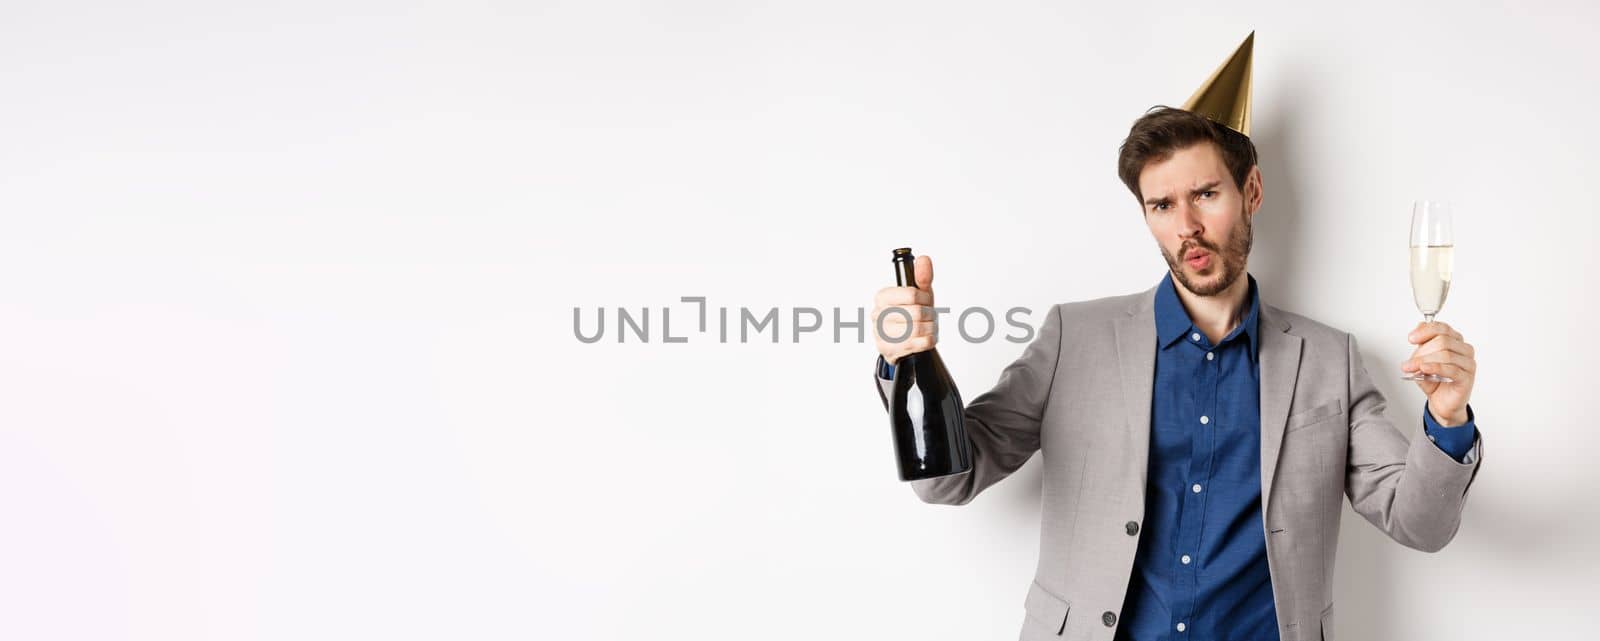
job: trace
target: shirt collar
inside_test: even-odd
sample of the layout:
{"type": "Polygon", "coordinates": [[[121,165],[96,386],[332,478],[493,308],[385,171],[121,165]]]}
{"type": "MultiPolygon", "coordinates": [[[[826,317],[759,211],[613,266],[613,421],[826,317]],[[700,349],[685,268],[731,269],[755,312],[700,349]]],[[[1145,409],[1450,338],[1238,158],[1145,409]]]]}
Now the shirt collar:
{"type": "MultiPolygon", "coordinates": [[[[1159,348],[1165,349],[1197,330],[1178,297],[1170,270],[1157,288],[1154,304],[1154,310],[1159,348]]],[[[1247,336],[1251,361],[1257,361],[1259,347],[1258,330],[1259,308],[1259,293],[1255,279],[1247,273],[1249,286],[1247,297],[1248,311],[1238,327],[1233,330],[1222,342],[1226,343],[1242,332],[1247,336]]]]}

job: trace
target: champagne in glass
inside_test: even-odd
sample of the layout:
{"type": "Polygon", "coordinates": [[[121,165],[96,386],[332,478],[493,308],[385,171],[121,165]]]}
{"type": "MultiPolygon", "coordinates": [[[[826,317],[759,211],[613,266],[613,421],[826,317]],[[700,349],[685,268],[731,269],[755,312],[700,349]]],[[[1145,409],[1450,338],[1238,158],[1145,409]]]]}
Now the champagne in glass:
{"type": "Polygon", "coordinates": [[[1447,297],[1452,277],[1453,257],[1453,245],[1431,245],[1411,247],[1410,265],[1411,279],[1415,303],[1420,311],[1424,314],[1426,322],[1432,322],[1432,318],[1441,308],[1447,297]]]}
{"type": "MultiPolygon", "coordinates": [[[[1446,202],[1419,200],[1414,203],[1410,239],[1410,273],[1415,305],[1425,318],[1425,323],[1432,323],[1435,315],[1439,312],[1447,297],[1453,276],[1453,251],[1454,247],[1451,208],[1446,202]]],[[[1402,377],[1406,380],[1422,380],[1440,382],[1453,382],[1451,378],[1419,371],[1402,377]]]]}

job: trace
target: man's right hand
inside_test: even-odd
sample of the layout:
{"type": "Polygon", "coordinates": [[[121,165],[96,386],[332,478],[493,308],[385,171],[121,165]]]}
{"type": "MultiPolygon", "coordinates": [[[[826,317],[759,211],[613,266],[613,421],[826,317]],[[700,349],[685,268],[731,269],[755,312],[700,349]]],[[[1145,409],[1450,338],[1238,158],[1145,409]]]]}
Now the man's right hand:
{"type": "Polygon", "coordinates": [[[930,256],[916,256],[914,267],[915,287],[886,287],[876,292],[872,316],[876,343],[880,353],[889,364],[895,364],[901,357],[933,348],[937,340],[936,319],[932,286],[933,270],[930,256]]]}

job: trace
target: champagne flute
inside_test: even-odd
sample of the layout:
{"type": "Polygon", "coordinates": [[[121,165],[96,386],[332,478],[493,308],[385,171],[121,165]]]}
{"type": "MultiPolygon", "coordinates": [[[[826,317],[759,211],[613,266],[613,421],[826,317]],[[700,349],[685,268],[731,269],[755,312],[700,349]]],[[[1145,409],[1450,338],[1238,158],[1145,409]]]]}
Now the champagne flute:
{"type": "MultiPolygon", "coordinates": [[[[1410,236],[1410,275],[1415,304],[1425,318],[1425,323],[1431,323],[1446,300],[1453,276],[1453,235],[1451,206],[1448,202],[1419,200],[1414,203],[1410,236]]],[[[1420,371],[1402,376],[1403,380],[1418,380],[1438,382],[1454,382],[1451,378],[1434,374],[1425,374],[1420,371]]]]}

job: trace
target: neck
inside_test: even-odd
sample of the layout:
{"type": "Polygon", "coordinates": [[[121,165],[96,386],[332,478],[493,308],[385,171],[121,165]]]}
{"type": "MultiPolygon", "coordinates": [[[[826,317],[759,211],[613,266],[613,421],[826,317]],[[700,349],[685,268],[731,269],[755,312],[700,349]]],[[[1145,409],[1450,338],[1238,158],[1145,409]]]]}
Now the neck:
{"type": "Polygon", "coordinates": [[[1224,291],[1211,296],[1200,296],[1190,291],[1177,279],[1173,279],[1180,302],[1196,326],[1214,344],[1218,343],[1239,325],[1248,311],[1249,276],[1245,273],[1224,291]]]}

